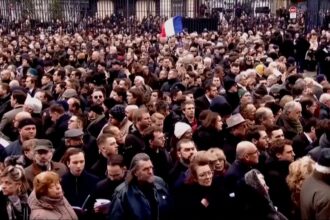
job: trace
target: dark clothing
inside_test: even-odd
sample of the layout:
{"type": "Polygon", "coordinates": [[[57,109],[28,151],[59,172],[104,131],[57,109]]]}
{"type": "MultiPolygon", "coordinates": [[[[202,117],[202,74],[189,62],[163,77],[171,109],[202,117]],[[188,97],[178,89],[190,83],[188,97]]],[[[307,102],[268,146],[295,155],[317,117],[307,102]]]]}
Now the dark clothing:
{"type": "Polygon", "coordinates": [[[296,158],[299,158],[305,156],[310,150],[314,148],[314,146],[312,142],[311,144],[304,133],[303,133],[294,137],[292,141],[292,145],[295,155],[296,158]]]}
{"type": "Polygon", "coordinates": [[[106,177],[107,167],[107,157],[106,159],[103,155],[99,155],[98,159],[91,167],[89,171],[93,174],[97,176],[102,179],[106,177]]]}
{"type": "Polygon", "coordinates": [[[229,163],[233,163],[236,157],[236,148],[238,143],[242,141],[242,139],[238,137],[233,135],[233,134],[229,132],[225,134],[224,135],[224,139],[223,150],[226,156],[226,158],[229,163]]]}
{"type": "Polygon", "coordinates": [[[200,150],[208,150],[208,149],[213,147],[222,148],[224,141],[224,139],[221,131],[216,130],[218,129],[212,128],[206,128],[202,126],[201,125],[193,135],[193,139],[197,146],[197,149],[200,150]]]}
{"type": "Polygon", "coordinates": [[[179,179],[184,175],[188,168],[188,167],[183,164],[182,162],[178,161],[177,161],[172,169],[169,174],[169,179],[168,183],[170,187],[174,187],[174,186],[179,179]]]}
{"type": "Polygon", "coordinates": [[[218,219],[223,219],[226,204],[224,199],[225,197],[225,193],[221,194],[216,193],[213,186],[206,187],[195,183],[190,184],[186,183],[182,184],[173,196],[174,200],[175,214],[175,220],[179,220],[186,219],[192,220],[215,219],[214,216],[217,216],[218,219]],[[209,204],[206,206],[202,204],[202,200],[206,200],[209,204]]]}
{"type": "Polygon", "coordinates": [[[154,169],[154,174],[162,178],[166,181],[168,180],[170,168],[172,167],[172,161],[171,157],[169,153],[166,149],[161,149],[157,151],[152,149],[149,147],[147,147],[145,153],[149,155],[150,159],[152,162],[154,169]]]}
{"type": "Polygon", "coordinates": [[[23,154],[22,147],[22,143],[18,138],[17,140],[9,144],[4,150],[2,156],[1,161],[4,161],[6,157],[16,155],[21,155],[23,154]]]}
{"type": "Polygon", "coordinates": [[[225,187],[227,191],[229,194],[235,192],[236,192],[239,182],[240,182],[246,173],[252,169],[252,167],[241,162],[242,161],[235,160],[228,170],[225,176],[225,187]]]}
{"type": "Polygon", "coordinates": [[[129,167],[130,165],[130,163],[133,157],[138,153],[144,152],[146,148],[146,144],[144,139],[142,135],[137,128],[133,125],[132,124],[132,129],[128,135],[126,136],[123,155],[124,157],[126,166],[129,167]]]}
{"type": "Polygon", "coordinates": [[[321,103],[319,116],[320,119],[330,119],[330,108],[321,103]]]}
{"type": "Polygon", "coordinates": [[[106,123],[107,125],[108,121],[105,117],[106,116],[100,116],[100,117],[90,123],[86,129],[87,132],[94,137],[97,138],[100,133],[102,129],[105,125],[106,123]]]}
{"type": "Polygon", "coordinates": [[[63,114],[56,122],[55,124],[46,131],[46,137],[52,142],[55,149],[59,147],[61,143],[61,140],[64,136],[65,131],[68,129],[68,122],[71,117],[71,116],[67,114],[63,114]]]}
{"type": "Polygon", "coordinates": [[[243,220],[247,219],[260,220],[284,220],[287,218],[281,214],[282,213],[277,212],[274,206],[271,202],[269,196],[263,192],[263,189],[258,190],[245,183],[243,180],[239,185],[237,192],[237,196],[239,201],[238,205],[239,206],[235,208],[240,211],[236,213],[237,215],[235,219],[243,220]]]}
{"type": "Polygon", "coordinates": [[[294,137],[304,131],[301,124],[300,121],[294,122],[286,117],[285,115],[281,115],[278,119],[276,123],[276,124],[282,128],[285,138],[292,140],[294,137]],[[299,131],[299,127],[297,127],[300,126],[301,131],[299,131]],[[297,126],[295,125],[299,125],[297,126]]]}
{"type": "Polygon", "coordinates": [[[113,193],[115,192],[116,187],[118,187],[124,180],[124,179],[120,181],[113,181],[108,178],[107,178],[103,180],[102,180],[97,183],[95,191],[93,194],[93,196],[97,199],[101,198],[104,199],[112,200],[113,193]]]}
{"type": "Polygon", "coordinates": [[[27,203],[27,195],[26,197],[26,201],[24,201],[25,199],[20,198],[21,202],[20,202],[22,209],[21,211],[18,211],[15,207],[10,201],[7,196],[4,195],[2,191],[0,191],[0,212],[1,220],[29,220],[30,214],[30,209],[27,203]],[[11,211],[9,214],[8,211],[11,210],[11,211]],[[7,209],[10,208],[9,210],[7,209]]]}
{"type": "Polygon", "coordinates": [[[1,119],[4,114],[12,109],[10,102],[10,96],[9,94],[5,96],[0,98],[0,117],[1,119]]]}
{"type": "Polygon", "coordinates": [[[200,97],[195,100],[195,104],[196,108],[195,113],[196,118],[198,118],[199,114],[204,110],[209,109],[210,105],[210,103],[206,96],[207,95],[204,95],[200,97]]]}
{"type": "Polygon", "coordinates": [[[78,176],[74,176],[69,172],[62,176],[61,183],[63,190],[65,198],[67,199],[71,206],[77,206],[82,207],[83,204],[86,199],[91,193],[95,191],[96,185],[99,180],[96,176],[90,174],[85,171],[83,171],[81,175],[77,177],[78,176]]]}
{"type": "Polygon", "coordinates": [[[109,220],[152,220],[156,219],[161,220],[166,220],[171,219],[171,206],[172,204],[168,190],[164,181],[160,177],[155,177],[154,184],[150,186],[152,191],[144,190],[142,191],[137,182],[133,180],[129,183],[125,182],[120,185],[116,188],[110,208],[109,220]],[[148,192],[148,195],[144,194],[148,192]]]}
{"type": "Polygon", "coordinates": [[[291,193],[286,181],[286,178],[289,172],[289,166],[291,162],[287,161],[280,161],[271,157],[266,163],[265,172],[265,178],[266,182],[269,187],[269,194],[275,206],[279,208],[277,209],[286,216],[289,217],[291,216],[292,206],[291,197],[291,193]]]}

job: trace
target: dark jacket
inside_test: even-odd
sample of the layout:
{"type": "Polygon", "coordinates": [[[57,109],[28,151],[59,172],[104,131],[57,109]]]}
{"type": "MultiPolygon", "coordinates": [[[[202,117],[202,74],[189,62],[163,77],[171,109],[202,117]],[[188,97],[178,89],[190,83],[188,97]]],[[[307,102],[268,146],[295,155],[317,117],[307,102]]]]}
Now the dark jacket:
{"type": "Polygon", "coordinates": [[[186,174],[184,173],[187,171],[188,167],[183,164],[182,162],[178,161],[177,160],[173,168],[170,170],[169,175],[169,179],[168,181],[169,185],[171,188],[175,186],[176,182],[179,181],[180,177],[181,177],[186,174]]]}
{"type": "Polygon", "coordinates": [[[200,150],[208,150],[208,149],[213,147],[222,148],[223,146],[224,140],[222,132],[217,130],[214,128],[206,128],[202,126],[201,125],[193,135],[193,139],[197,146],[197,149],[200,150]]]}
{"type": "Polygon", "coordinates": [[[286,181],[286,178],[289,172],[289,166],[291,162],[287,161],[280,161],[271,157],[266,163],[265,172],[265,178],[266,182],[269,187],[269,194],[275,206],[277,206],[279,211],[285,215],[290,218],[292,209],[293,209],[291,199],[291,193],[286,181]]]}
{"type": "MultiPolygon", "coordinates": [[[[276,124],[282,128],[285,138],[290,139],[292,140],[295,136],[299,134],[298,132],[290,122],[284,115],[281,115],[277,121],[276,124]]],[[[300,124],[300,121],[299,122],[300,124]]]]}
{"type": "Polygon", "coordinates": [[[314,148],[314,146],[312,142],[311,144],[304,133],[301,133],[293,138],[292,146],[295,154],[296,156],[294,157],[299,158],[305,156],[310,150],[314,148]]]}
{"type": "Polygon", "coordinates": [[[9,94],[5,96],[0,98],[0,117],[1,119],[4,114],[12,109],[10,102],[10,94],[9,94]]]}
{"type": "Polygon", "coordinates": [[[96,199],[102,198],[103,199],[107,199],[111,201],[116,188],[122,183],[124,182],[124,179],[120,181],[113,181],[108,178],[105,179],[100,181],[96,184],[96,188],[94,194],[93,192],[93,196],[96,199]]]}
{"type": "Polygon", "coordinates": [[[86,129],[87,132],[94,137],[97,138],[105,124],[109,123],[107,122],[109,121],[105,118],[104,114],[103,116],[98,116],[100,117],[90,123],[86,129]]]}
{"type": "Polygon", "coordinates": [[[225,187],[228,193],[231,193],[236,192],[239,182],[243,180],[241,179],[244,178],[245,173],[246,173],[252,169],[252,167],[241,162],[242,161],[236,160],[235,160],[230,167],[227,172],[225,176],[225,187]]]}
{"type": "Polygon", "coordinates": [[[125,161],[126,166],[129,167],[130,165],[131,160],[134,156],[135,154],[139,153],[144,152],[146,148],[146,144],[144,139],[142,135],[137,128],[133,125],[132,125],[130,133],[126,136],[123,154],[125,161]]]}
{"type": "Polygon", "coordinates": [[[195,105],[196,107],[195,114],[198,119],[199,114],[204,110],[209,109],[210,105],[210,103],[206,96],[207,95],[204,95],[200,97],[195,100],[195,105]]]}
{"type": "MultiPolygon", "coordinates": [[[[5,157],[15,155],[21,155],[23,154],[22,149],[22,143],[19,138],[18,140],[17,138],[17,140],[9,144],[5,149],[5,155],[4,155],[5,157]]],[[[5,159],[4,157],[3,159],[5,159]]]]}
{"type": "Polygon", "coordinates": [[[2,191],[0,191],[0,215],[2,220],[29,220],[30,210],[30,209],[27,203],[27,195],[25,199],[25,197],[20,198],[21,202],[20,203],[22,207],[22,210],[20,211],[17,210],[10,201],[7,196],[4,195],[2,191]],[[11,213],[11,219],[10,216],[9,216],[7,207],[11,207],[12,212],[11,213]]]}
{"type": "Polygon", "coordinates": [[[175,220],[181,220],[185,219],[194,220],[215,219],[214,216],[217,216],[217,219],[223,219],[224,214],[224,208],[226,204],[224,199],[225,195],[224,194],[216,194],[213,186],[206,187],[200,185],[196,183],[190,184],[187,183],[183,184],[177,189],[175,194],[173,194],[175,211],[175,220]],[[208,201],[208,206],[205,206],[200,202],[204,199],[208,201]]]}
{"type": "Polygon", "coordinates": [[[99,180],[96,176],[90,174],[85,171],[83,171],[81,175],[77,177],[77,176],[72,175],[71,172],[67,172],[66,174],[62,176],[61,183],[65,197],[71,205],[72,206],[77,206],[82,207],[83,204],[86,199],[91,193],[95,191],[96,185],[99,180]]]}
{"type": "Polygon", "coordinates": [[[160,177],[155,177],[155,179],[152,190],[153,191],[152,196],[156,203],[156,207],[152,210],[148,198],[142,191],[134,180],[130,183],[125,182],[118,186],[114,194],[111,204],[109,216],[109,220],[151,220],[155,219],[160,220],[166,220],[171,219],[171,208],[172,202],[168,190],[164,181],[160,177]],[[152,216],[153,212],[157,216],[156,218],[152,216]]]}
{"type": "Polygon", "coordinates": [[[235,161],[236,155],[236,148],[238,143],[242,141],[242,139],[233,135],[232,133],[225,131],[224,132],[224,141],[223,148],[222,148],[226,156],[226,158],[229,163],[233,163],[235,161]]]}
{"type": "Polygon", "coordinates": [[[68,122],[71,116],[67,114],[63,114],[56,122],[55,124],[46,131],[46,135],[47,139],[51,140],[53,144],[55,149],[59,147],[61,143],[61,140],[64,136],[65,131],[68,129],[68,122]]]}
{"type": "Polygon", "coordinates": [[[321,103],[319,116],[320,119],[330,119],[330,108],[321,103]]]}

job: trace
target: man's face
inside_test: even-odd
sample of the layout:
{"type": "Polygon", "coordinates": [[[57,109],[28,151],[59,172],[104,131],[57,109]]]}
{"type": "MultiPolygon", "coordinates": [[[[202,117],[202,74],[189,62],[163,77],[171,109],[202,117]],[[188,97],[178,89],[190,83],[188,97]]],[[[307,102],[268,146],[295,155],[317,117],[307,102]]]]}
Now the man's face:
{"type": "Polygon", "coordinates": [[[52,121],[55,122],[59,119],[60,116],[59,113],[55,112],[50,112],[50,116],[52,121]]]}
{"type": "Polygon", "coordinates": [[[209,94],[209,98],[213,99],[215,97],[219,94],[218,93],[217,87],[213,86],[210,88],[209,94]]]}
{"type": "Polygon", "coordinates": [[[92,95],[92,102],[95,104],[102,105],[104,101],[104,96],[102,92],[100,91],[94,91],[92,95]]]}
{"type": "Polygon", "coordinates": [[[185,110],[184,108],[183,112],[186,118],[194,118],[195,116],[195,105],[193,104],[188,104],[185,106],[185,110]]]}
{"type": "Polygon", "coordinates": [[[254,165],[259,163],[259,152],[256,146],[254,144],[252,145],[251,145],[247,151],[247,159],[248,163],[254,165]]]}
{"type": "Polygon", "coordinates": [[[288,117],[294,120],[299,121],[302,115],[301,116],[302,111],[301,106],[296,106],[288,115],[288,117]]]}
{"type": "Polygon", "coordinates": [[[67,164],[68,167],[70,171],[73,176],[80,176],[83,171],[85,167],[85,158],[84,154],[80,152],[81,153],[75,154],[70,156],[69,161],[67,164]]]}
{"type": "Polygon", "coordinates": [[[115,138],[113,137],[108,137],[105,143],[101,146],[100,145],[100,150],[103,156],[107,157],[111,155],[118,154],[118,145],[115,138]]]}
{"type": "Polygon", "coordinates": [[[139,125],[143,128],[146,128],[150,126],[151,124],[151,118],[149,113],[144,113],[142,116],[142,118],[140,122],[139,121],[139,125]]]}
{"type": "Polygon", "coordinates": [[[138,182],[143,183],[153,183],[155,178],[154,175],[153,169],[153,165],[151,161],[150,160],[146,161],[141,160],[141,161],[138,162],[138,168],[135,174],[135,175],[137,178],[138,182]]]}
{"type": "Polygon", "coordinates": [[[20,135],[23,140],[28,140],[32,139],[36,137],[36,126],[34,125],[29,125],[22,127],[19,131],[20,135]]]}
{"type": "Polygon", "coordinates": [[[183,162],[187,164],[189,164],[191,159],[193,156],[197,151],[197,150],[193,142],[188,142],[186,143],[182,143],[181,146],[180,150],[177,152],[178,156],[179,159],[183,162]]]}
{"type": "Polygon", "coordinates": [[[154,132],[154,138],[151,143],[154,148],[162,149],[164,147],[165,143],[165,136],[163,132],[154,132]]]}
{"type": "Polygon", "coordinates": [[[122,167],[121,167],[118,165],[107,165],[107,174],[108,178],[112,181],[123,181],[125,176],[125,173],[126,169],[122,167]]]}
{"type": "Polygon", "coordinates": [[[232,66],[231,68],[231,72],[236,75],[238,74],[240,70],[239,66],[232,66]]]}
{"type": "Polygon", "coordinates": [[[40,91],[39,91],[35,93],[34,98],[36,98],[42,102],[45,102],[46,101],[44,92],[40,91]]]}
{"type": "Polygon", "coordinates": [[[215,84],[218,89],[221,85],[221,82],[219,77],[213,77],[212,83],[215,84]]]}
{"type": "Polygon", "coordinates": [[[259,134],[260,136],[257,144],[257,148],[260,149],[262,149],[263,150],[268,148],[268,143],[269,139],[267,134],[266,131],[262,130],[260,132],[259,130],[259,134]]]}
{"type": "Polygon", "coordinates": [[[78,129],[80,128],[77,116],[71,116],[71,117],[68,122],[68,129],[78,129]]]}
{"type": "Polygon", "coordinates": [[[263,122],[264,125],[266,126],[273,125],[275,122],[275,118],[272,112],[269,112],[267,116],[263,122]]]}
{"type": "Polygon", "coordinates": [[[279,130],[273,130],[271,134],[270,141],[271,142],[275,141],[276,140],[284,140],[284,134],[282,129],[277,129],[279,130]]]}
{"type": "Polygon", "coordinates": [[[53,154],[54,153],[50,150],[36,150],[38,151],[34,151],[34,159],[38,165],[43,166],[44,166],[48,165],[51,161],[53,154]]]}
{"type": "Polygon", "coordinates": [[[288,161],[292,162],[294,161],[294,157],[295,155],[293,149],[291,145],[285,145],[284,148],[283,152],[280,154],[278,154],[276,155],[279,160],[284,161],[288,161]]]}

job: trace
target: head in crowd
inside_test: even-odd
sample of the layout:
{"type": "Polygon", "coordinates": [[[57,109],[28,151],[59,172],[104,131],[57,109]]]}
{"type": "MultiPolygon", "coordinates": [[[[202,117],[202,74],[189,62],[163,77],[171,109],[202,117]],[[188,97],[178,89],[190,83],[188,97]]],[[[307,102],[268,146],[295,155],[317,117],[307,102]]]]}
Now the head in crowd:
{"type": "Polygon", "coordinates": [[[292,147],[292,141],[286,139],[282,140],[281,139],[271,142],[271,143],[269,147],[269,152],[272,157],[280,161],[284,161],[293,162],[294,160],[295,154],[292,147]]]}
{"type": "Polygon", "coordinates": [[[25,175],[24,168],[19,165],[9,165],[2,171],[0,176],[1,190],[3,194],[4,195],[9,197],[10,196],[17,196],[21,197],[22,196],[28,192],[29,188],[25,175]]]}
{"type": "Polygon", "coordinates": [[[107,165],[107,177],[113,182],[123,182],[126,175],[127,169],[124,163],[124,157],[118,154],[119,155],[112,155],[108,158],[107,165]]]}
{"type": "Polygon", "coordinates": [[[291,196],[292,200],[297,207],[300,207],[300,193],[303,181],[311,175],[314,169],[315,165],[315,161],[313,161],[309,156],[305,156],[291,163],[289,167],[289,173],[286,179],[291,192],[291,196]]]}
{"type": "Polygon", "coordinates": [[[148,155],[144,153],[138,153],[133,157],[131,162],[129,171],[126,178],[128,183],[131,184],[137,184],[146,185],[153,184],[155,178],[153,170],[153,165],[148,155]]]}
{"type": "Polygon", "coordinates": [[[252,165],[257,165],[259,162],[259,151],[255,145],[251,142],[247,141],[243,141],[239,143],[238,142],[236,149],[236,158],[239,162],[240,161],[245,164],[252,165]]]}
{"type": "Polygon", "coordinates": [[[180,162],[185,165],[187,166],[189,165],[191,160],[197,151],[195,144],[191,139],[181,139],[177,144],[176,148],[177,156],[180,162]]]}
{"type": "Polygon", "coordinates": [[[44,171],[46,172],[42,172],[35,177],[33,183],[33,189],[35,193],[37,198],[40,199],[43,197],[48,197],[52,199],[59,199],[63,198],[63,193],[62,188],[60,182],[60,178],[57,173],[56,173],[52,171],[44,171]]]}

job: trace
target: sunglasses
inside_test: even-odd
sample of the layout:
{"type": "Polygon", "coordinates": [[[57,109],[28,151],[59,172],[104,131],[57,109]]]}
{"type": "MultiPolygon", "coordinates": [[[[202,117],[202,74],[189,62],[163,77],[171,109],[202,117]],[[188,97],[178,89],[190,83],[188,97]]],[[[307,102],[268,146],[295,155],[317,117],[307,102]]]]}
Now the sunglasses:
{"type": "Polygon", "coordinates": [[[104,97],[101,95],[99,96],[93,96],[94,99],[100,99],[104,97]]]}

